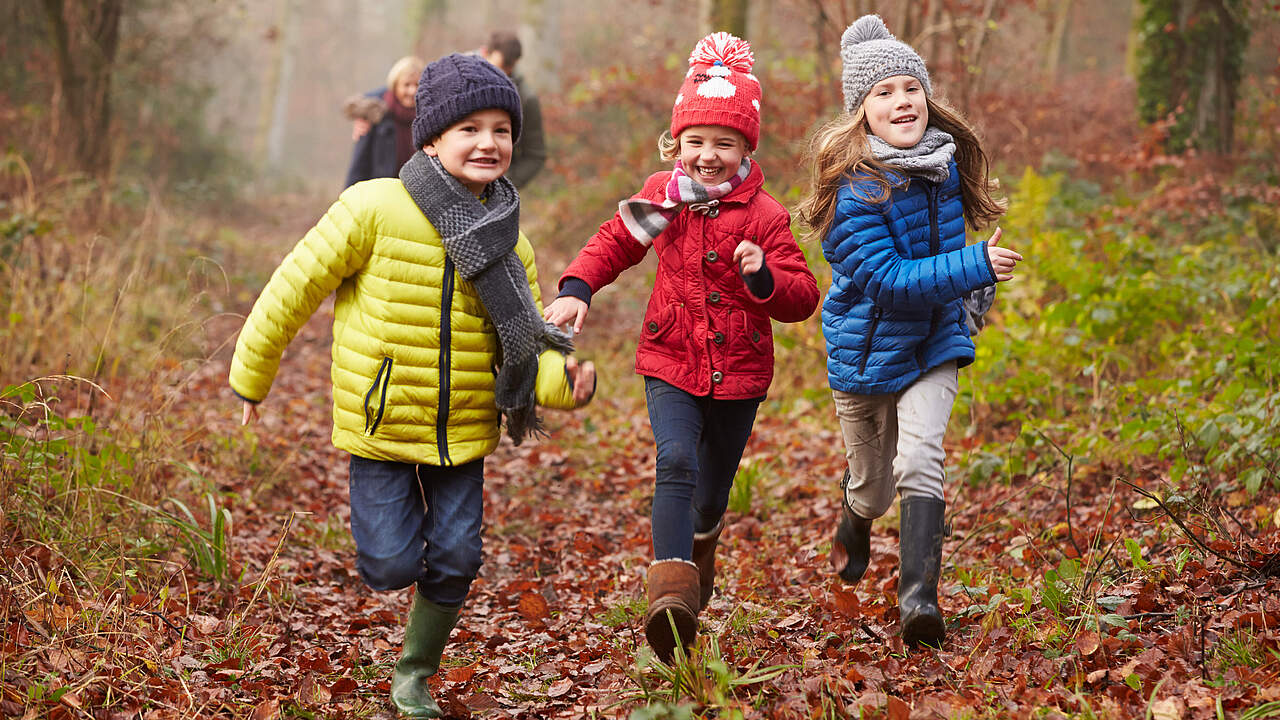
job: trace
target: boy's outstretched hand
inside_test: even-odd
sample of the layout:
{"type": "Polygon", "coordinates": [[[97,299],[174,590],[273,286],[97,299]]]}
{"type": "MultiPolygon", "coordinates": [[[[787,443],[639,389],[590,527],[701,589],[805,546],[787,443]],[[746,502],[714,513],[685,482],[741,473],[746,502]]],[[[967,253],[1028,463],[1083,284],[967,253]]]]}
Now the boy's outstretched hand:
{"type": "Polygon", "coordinates": [[[582,332],[582,326],[589,308],[588,304],[582,300],[572,296],[566,295],[557,298],[544,308],[544,319],[556,326],[561,326],[567,322],[572,321],[572,329],[575,334],[582,332]]]}
{"type": "Polygon", "coordinates": [[[243,401],[243,408],[242,425],[248,425],[258,420],[257,404],[246,401],[243,401]]]}
{"type": "Polygon", "coordinates": [[[1023,260],[1023,256],[1011,249],[997,246],[1003,231],[998,227],[987,243],[987,250],[988,258],[995,273],[997,283],[1011,280],[1017,263],[1023,260]]]}
{"type": "Polygon", "coordinates": [[[752,241],[744,240],[736,247],[733,257],[734,261],[743,275],[751,275],[759,271],[763,265],[764,253],[761,247],[752,241]]]}
{"type": "Polygon", "coordinates": [[[596,374],[593,362],[587,361],[580,364],[574,356],[570,355],[565,358],[565,370],[569,377],[573,387],[574,407],[581,407],[587,404],[591,399],[596,389],[596,374]]]}

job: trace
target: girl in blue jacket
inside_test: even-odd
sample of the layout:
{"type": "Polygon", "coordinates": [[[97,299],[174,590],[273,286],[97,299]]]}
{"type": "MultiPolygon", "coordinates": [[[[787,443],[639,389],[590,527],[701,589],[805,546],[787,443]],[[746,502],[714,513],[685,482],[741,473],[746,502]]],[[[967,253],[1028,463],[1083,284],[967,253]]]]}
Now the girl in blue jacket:
{"type": "Polygon", "coordinates": [[[965,245],[965,224],[980,228],[997,220],[1006,206],[991,195],[987,159],[970,124],[959,114],[933,98],[926,64],[913,49],[893,37],[878,16],[868,14],[846,29],[841,42],[844,112],[813,138],[813,189],[799,211],[821,241],[834,278],[821,312],[828,353],[828,372],[849,465],[842,481],[843,511],[833,537],[832,564],[845,582],[857,583],[868,566],[870,525],[901,495],[899,603],[904,642],[940,646],[946,630],[937,601],[945,505],[943,439],[958,386],[957,370],[975,359],[963,298],[1010,279],[1020,254],[998,246],[999,228],[988,243],[965,245]]]}

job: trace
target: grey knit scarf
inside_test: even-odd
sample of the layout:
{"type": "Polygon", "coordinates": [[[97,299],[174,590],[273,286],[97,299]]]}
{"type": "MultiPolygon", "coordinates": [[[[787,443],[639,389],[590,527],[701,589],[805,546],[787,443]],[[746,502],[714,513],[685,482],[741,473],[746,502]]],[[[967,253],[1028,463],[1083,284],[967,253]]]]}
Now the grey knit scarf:
{"type": "Polygon", "coordinates": [[[898,148],[871,134],[866,135],[874,158],[885,164],[911,175],[920,176],[937,183],[945,181],[950,175],[949,165],[956,148],[954,138],[948,133],[930,125],[926,129],[919,142],[911,148],[898,148]]]}
{"type": "Polygon", "coordinates": [[[441,236],[445,250],[463,279],[472,283],[496,328],[501,348],[501,359],[495,383],[495,403],[506,420],[508,434],[517,446],[530,434],[543,430],[535,411],[535,388],[540,353],[548,347],[571,353],[573,341],[560,330],[544,321],[535,304],[523,263],[515,252],[519,229],[519,196],[513,184],[504,177],[488,185],[486,202],[482,202],[444,169],[439,160],[418,150],[401,169],[400,178],[411,197],[441,236]]]}

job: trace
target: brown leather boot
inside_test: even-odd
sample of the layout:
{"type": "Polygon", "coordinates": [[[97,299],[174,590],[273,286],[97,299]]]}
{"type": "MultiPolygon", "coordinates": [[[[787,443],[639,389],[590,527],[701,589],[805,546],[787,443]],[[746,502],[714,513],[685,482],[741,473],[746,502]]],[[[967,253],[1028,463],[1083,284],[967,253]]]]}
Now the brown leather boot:
{"type": "Polygon", "coordinates": [[[686,648],[692,647],[696,633],[699,592],[699,568],[691,562],[683,560],[662,560],[653,562],[649,567],[647,579],[648,608],[644,618],[646,639],[658,658],[669,663],[674,655],[677,643],[686,648]]]}
{"type": "Polygon", "coordinates": [[[720,535],[724,525],[723,516],[713,529],[705,533],[694,533],[693,540],[692,558],[699,571],[700,581],[700,593],[698,611],[705,609],[713,592],[715,576],[715,555],[720,535]]]}

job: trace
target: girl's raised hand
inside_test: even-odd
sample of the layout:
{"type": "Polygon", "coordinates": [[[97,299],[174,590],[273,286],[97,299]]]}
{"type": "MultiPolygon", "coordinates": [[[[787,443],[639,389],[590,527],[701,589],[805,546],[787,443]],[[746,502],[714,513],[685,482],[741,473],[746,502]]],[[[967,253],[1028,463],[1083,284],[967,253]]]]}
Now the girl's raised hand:
{"type": "Polygon", "coordinates": [[[566,295],[557,298],[544,309],[544,319],[556,326],[560,326],[572,320],[572,329],[575,334],[582,332],[582,326],[589,308],[587,303],[578,298],[566,295]]]}
{"type": "Polygon", "coordinates": [[[995,273],[997,283],[1011,280],[1017,263],[1023,260],[1023,256],[1011,249],[997,246],[1003,231],[998,227],[987,243],[987,250],[988,258],[995,273]]]}
{"type": "Polygon", "coordinates": [[[258,417],[257,406],[253,403],[247,401],[243,401],[243,406],[242,425],[247,425],[257,421],[258,417]]]}
{"type": "Polygon", "coordinates": [[[735,249],[733,258],[743,276],[751,275],[759,271],[763,265],[764,255],[762,248],[754,242],[744,240],[735,249]]]}

